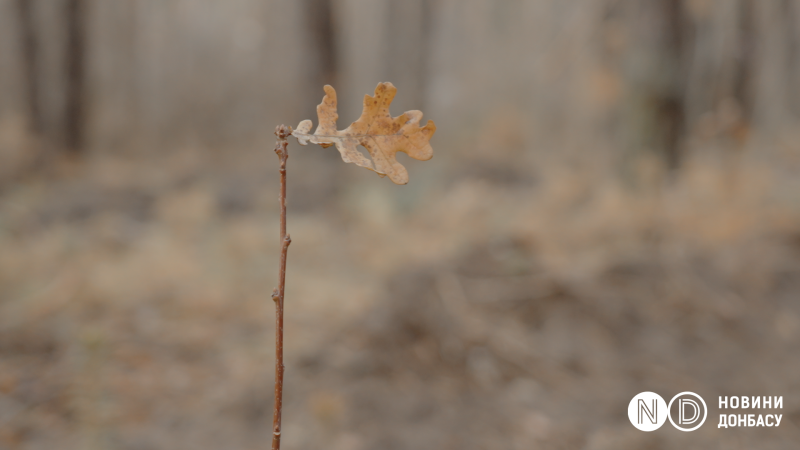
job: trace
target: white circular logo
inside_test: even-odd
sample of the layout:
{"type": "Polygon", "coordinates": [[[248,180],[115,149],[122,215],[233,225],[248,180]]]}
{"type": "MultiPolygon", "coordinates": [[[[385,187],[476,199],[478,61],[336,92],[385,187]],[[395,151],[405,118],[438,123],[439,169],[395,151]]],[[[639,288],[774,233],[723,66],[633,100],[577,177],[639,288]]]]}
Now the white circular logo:
{"type": "Polygon", "coordinates": [[[637,429],[647,432],[653,431],[661,427],[666,420],[669,412],[668,407],[664,399],[658,394],[651,392],[642,392],[635,396],[630,402],[628,408],[628,416],[631,422],[637,429]]]}
{"type": "Polygon", "coordinates": [[[686,432],[692,431],[698,428],[705,422],[707,415],[707,407],[703,399],[698,395],[692,392],[687,391],[678,394],[672,398],[668,406],[669,419],[673,426],[679,430],[686,432]],[[673,418],[673,414],[677,418],[677,422],[673,418]],[[673,403],[676,407],[673,413],[673,403]]]}

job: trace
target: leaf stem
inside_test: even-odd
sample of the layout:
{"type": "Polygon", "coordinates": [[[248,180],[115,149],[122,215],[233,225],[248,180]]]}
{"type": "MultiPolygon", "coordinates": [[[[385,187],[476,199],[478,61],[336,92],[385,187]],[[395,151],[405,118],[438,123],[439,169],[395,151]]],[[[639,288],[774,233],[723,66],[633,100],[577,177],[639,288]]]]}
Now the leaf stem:
{"type": "Polygon", "coordinates": [[[276,329],[275,352],[276,357],[275,370],[275,398],[273,420],[273,427],[272,450],[280,450],[282,402],[284,371],[283,356],[284,300],[287,254],[291,239],[286,230],[286,164],[288,157],[287,147],[289,142],[285,139],[292,133],[292,128],[281,125],[276,128],[275,134],[278,138],[275,149],[280,161],[280,193],[279,197],[280,205],[280,241],[281,247],[279,273],[279,287],[273,290],[272,297],[276,307],[276,329]]]}

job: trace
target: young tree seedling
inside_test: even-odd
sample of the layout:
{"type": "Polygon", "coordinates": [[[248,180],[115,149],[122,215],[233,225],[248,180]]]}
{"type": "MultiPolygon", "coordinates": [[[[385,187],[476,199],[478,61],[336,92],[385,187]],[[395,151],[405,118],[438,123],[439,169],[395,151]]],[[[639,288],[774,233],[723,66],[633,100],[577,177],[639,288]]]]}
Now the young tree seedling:
{"type": "Polygon", "coordinates": [[[324,88],[326,94],[317,108],[319,124],[314,133],[309,135],[313,122],[304,119],[295,129],[282,125],[277,127],[275,133],[278,138],[275,150],[280,162],[280,256],[278,286],[271,295],[276,306],[275,375],[275,401],[274,406],[272,450],[280,450],[284,371],[283,356],[283,332],[284,300],[287,254],[291,239],[286,230],[286,164],[288,156],[288,136],[293,134],[301,145],[317,144],[324,148],[335,145],[344,161],[372,170],[382,177],[388,176],[396,185],[408,184],[408,171],[396,159],[396,152],[403,152],[418,160],[427,161],[434,155],[429,140],[437,129],[431,120],[423,128],[419,124],[423,114],[417,110],[408,111],[394,118],[389,114],[389,108],[397,90],[390,82],[378,83],[373,96],[365,95],[362,115],[346,129],[337,131],[336,122],[338,118],[336,91],[328,84],[324,88]],[[368,159],[356,148],[360,145],[366,148],[372,160],[368,159]]]}

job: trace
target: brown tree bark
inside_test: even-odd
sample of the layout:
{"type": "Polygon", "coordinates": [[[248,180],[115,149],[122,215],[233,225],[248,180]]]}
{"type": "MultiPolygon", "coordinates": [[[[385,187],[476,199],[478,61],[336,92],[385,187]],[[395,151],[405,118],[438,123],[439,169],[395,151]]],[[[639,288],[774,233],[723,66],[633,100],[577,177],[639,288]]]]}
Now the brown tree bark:
{"type": "Polygon", "coordinates": [[[39,74],[38,54],[39,48],[36,36],[36,29],[33,10],[34,5],[33,0],[16,0],[20,31],[20,38],[22,61],[22,67],[24,78],[24,96],[28,117],[28,124],[33,134],[40,136],[43,132],[43,121],[40,107],[39,74]]]}
{"type": "Polygon", "coordinates": [[[82,153],[85,143],[86,102],[85,97],[86,19],[86,2],[82,0],[67,0],[65,5],[66,39],[65,71],[66,79],[64,135],[64,142],[67,152],[74,154],[82,153]]]}
{"type": "Polygon", "coordinates": [[[338,57],[335,26],[334,9],[332,0],[305,0],[305,6],[306,22],[308,34],[311,38],[312,49],[318,62],[319,69],[317,78],[313,84],[315,93],[324,84],[335,85],[338,70],[337,63],[338,57]]]}
{"type": "Polygon", "coordinates": [[[741,0],[738,26],[739,32],[739,40],[738,45],[740,52],[736,60],[734,72],[733,95],[741,107],[742,121],[747,124],[752,120],[752,114],[754,107],[753,69],[755,65],[756,49],[756,37],[754,19],[754,6],[751,0],[741,0]]]}
{"type": "Polygon", "coordinates": [[[688,24],[687,18],[683,10],[682,0],[662,0],[661,8],[664,19],[663,33],[664,55],[667,65],[672,65],[676,70],[672,73],[672,77],[664,91],[657,95],[656,117],[656,123],[660,124],[658,132],[658,137],[661,141],[659,146],[662,150],[667,167],[673,171],[678,169],[683,155],[681,147],[685,132],[685,87],[687,51],[685,35],[688,24]]]}
{"type": "MultiPolygon", "coordinates": [[[[685,0],[654,0],[646,2],[630,2],[631,14],[631,47],[626,57],[626,71],[628,90],[623,117],[628,149],[623,166],[629,171],[631,167],[636,167],[639,160],[648,156],[643,152],[651,152],[671,172],[676,172],[679,168],[684,155],[682,150],[686,133],[686,98],[689,58],[692,47],[692,25],[685,9],[685,0]]],[[[639,176],[628,172],[634,185],[647,184],[646,180],[636,180],[639,176]]]]}
{"type": "Polygon", "coordinates": [[[288,155],[288,143],[286,139],[292,132],[292,128],[281,125],[276,128],[275,134],[278,138],[275,149],[280,161],[280,193],[279,197],[280,207],[280,237],[281,249],[278,280],[279,285],[271,295],[276,307],[276,339],[275,343],[276,353],[274,394],[275,398],[273,417],[273,427],[272,450],[280,450],[281,432],[283,385],[285,367],[283,360],[284,310],[284,299],[288,248],[291,242],[291,238],[286,229],[286,166],[288,155]]]}

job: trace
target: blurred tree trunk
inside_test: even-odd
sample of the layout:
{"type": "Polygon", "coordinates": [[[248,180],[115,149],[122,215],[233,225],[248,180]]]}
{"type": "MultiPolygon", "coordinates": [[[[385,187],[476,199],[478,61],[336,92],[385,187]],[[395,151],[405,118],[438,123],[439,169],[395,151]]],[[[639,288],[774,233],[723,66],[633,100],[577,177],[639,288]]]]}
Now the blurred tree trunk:
{"type": "Polygon", "coordinates": [[[86,119],[85,108],[86,104],[85,97],[85,70],[86,46],[85,35],[86,27],[85,0],[67,0],[65,13],[66,27],[66,52],[65,56],[66,68],[65,72],[66,78],[64,140],[65,147],[69,153],[76,154],[81,153],[85,144],[85,125],[86,119]]]}
{"type": "Polygon", "coordinates": [[[306,25],[308,30],[308,34],[312,39],[312,48],[319,68],[317,80],[315,80],[313,92],[317,92],[324,84],[335,85],[338,71],[337,64],[338,55],[337,48],[333,4],[333,0],[305,0],[306,25]]]}
{"type": "Polygon", "coordinates": [[[800,80],[800,3],[796,0],[782,0],[779,6],[778,12],[780,15],[781,37],[785,44],[785,48],[783,58],[786,65],[782,68],[786,73],[786,80],[794,80],[793,86],[788,86],[787,98],[786,99],[788,112],[796,119],[800,117],[800,86],[797,80],[800,80]]]}
{"type": "Polygon", "coordinates": [[[653,152],[668,170],[675,172],[681,165],[683,140],[686,132],[685,105],[686,82],[691,45],[692,31],[682,0],[655,0],[647,2],[634,2],[630,4],[633,10],[631,39],[632,47],[626,64],[629,89],[624,120],[627,128],[627,138],[630,151],[624,164],[635,166],[642,157],[641,152],[653,152]]]}
{"type": "Polygon", "coordinates": [[[427,80],[428,52],[430,45],[430,27],[432,8],[432,0],[389,0],[387,22],[387,47],[386,60],[389,78],[403,93],[397,104],[398,110],[423,109],[425,86],[427,80]]]}
{"type": "Polygon", "coordinates": [[[24,101],[26,105],[28,117],[28,125],[35,136],[41,136],[43,129],[43,121],[40,107],[38,51],[38,44],[36,36],[36,29],[33,10],[33,0],[16,0],[20,31],[20,38],[22,61],[22,66],[24,77],[24,101]]]}
{"type": "Polygon", "coordinates": [[[331,85],[340,91],[339,78],[337,34],[335,23],[335,6],[333,0],[303,0],[302,4],[304,35],[307,40],[306,44],[309,52],[308,64],[303,82],[308,87],[303,90],[307,96],[303,102],[304,106],[302,110],[303,117],[316,117],[316,106],[320,101],[323,85],[331,85]]]}
{"type": "Polygon", "coordinates": [[[667,168],[673,171],[677,170],[680,165],[682,157],[682,143],[685,133],[685,80],[688,69],[687,64],[687,43],[686,34],[688,30],[688,25],[687,17],[683,10],[682,0],[662,0],[662,7],[664,17],[663,38],[665,65],[673,67],[663,91],[655,94],[657,105],[656,109],[657,121],[660,125],[655,137],[660,141],[655,146],[663,153],[667,168]]]}
{"type": "Polygon", "coordinates": [[[753,71],[755,64],[755,57],[756,37],[754,19],[754,6],[752,0],[741,0],[739,7],[739,51],[734,70],[734,76],[733,97],[738,103],[740,111],[740,123],[748,125],[752,119],[755,95],[754,94],[753,71]]]}

